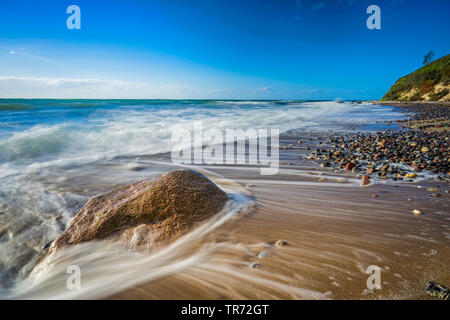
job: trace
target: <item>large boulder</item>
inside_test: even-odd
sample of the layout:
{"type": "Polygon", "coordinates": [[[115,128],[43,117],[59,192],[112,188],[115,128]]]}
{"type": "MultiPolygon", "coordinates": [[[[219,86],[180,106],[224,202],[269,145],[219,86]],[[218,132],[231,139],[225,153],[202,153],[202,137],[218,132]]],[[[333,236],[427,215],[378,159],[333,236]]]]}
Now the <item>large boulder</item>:
{"type": "Polygon", "coordinates": [[[195,223],[212,216],[220,211],[228,199],[228,195],[202,174],[191,170],[176,170],[153,179],[144,180],[114,189],[104,194],[93,197],[78,212],[67,228],[50,246],[50,252],[66,246],[96,239],[103,239],[111,237],[116,237],[126,241],[133,246],[142,246],[150,243],[172,240],[184,233],[195,223]]]}

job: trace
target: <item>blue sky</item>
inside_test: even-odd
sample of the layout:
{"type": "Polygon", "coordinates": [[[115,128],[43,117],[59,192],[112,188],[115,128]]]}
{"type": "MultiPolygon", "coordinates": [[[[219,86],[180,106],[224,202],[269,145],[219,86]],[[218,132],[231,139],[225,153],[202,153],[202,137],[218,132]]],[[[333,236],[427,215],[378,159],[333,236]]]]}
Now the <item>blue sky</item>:
{"type": "Polygon", "coordinates": [[[398,78],[413,71],[421,66],[423,56],[432,48],[437,58],[450,53],[450,0],[415,1],[411,0],[380,1],[376,0],[276,0],[272,1],[254,0],[194,0],[62,1],[15,0],[0,2],[0,97],[107,98],[190,98],[249,99],[379,99],[398,78]],[[366,28],[367,6],[375,4],[381,8],[381,30],[370,30],[366,28]],[[66,28],[67,8],[72,3],[81,8],[81,30],[70,30],[66,28]]]}

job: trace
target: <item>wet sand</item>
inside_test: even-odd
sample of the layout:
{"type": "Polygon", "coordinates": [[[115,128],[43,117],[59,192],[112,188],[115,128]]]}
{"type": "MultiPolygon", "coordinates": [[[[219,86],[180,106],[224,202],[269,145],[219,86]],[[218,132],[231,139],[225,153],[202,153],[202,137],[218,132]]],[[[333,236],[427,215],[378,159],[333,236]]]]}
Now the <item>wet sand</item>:
{"type": "Polygon", "coordinates": [[[276,176],[259,176],[259,170],[246,167],[196,167],[222,186],[231,187],[247,193],[256,199],[256,204],[250,209],[238,215],[196,242],[194,246],[184,248],[187,254],[214,243],[215,249],[201,261],[182,270],[133,287],[106,297],[114,299],[430,299],[424,290],[429,280],[448,285],[450,278],[450,226],[448,186],[444,182],[426,181],[411,183],[385,183],[361,188],[358,179],[350,173],[336,173],[299,158],[299,150],[289,149],[281,152],[282,167],[276,176]],[[367,290],[367,266],[375,265],[381,268],[382,289],[367,290]],[[432,198],[426,188],[433,186],[443,194],[440,198],[432,198]],[[288,242],[287,246],[277,247],[273,244],[280,239],[288,242]],[[412,212],[416,208],[425,214],[416,217],[412,212]]]}

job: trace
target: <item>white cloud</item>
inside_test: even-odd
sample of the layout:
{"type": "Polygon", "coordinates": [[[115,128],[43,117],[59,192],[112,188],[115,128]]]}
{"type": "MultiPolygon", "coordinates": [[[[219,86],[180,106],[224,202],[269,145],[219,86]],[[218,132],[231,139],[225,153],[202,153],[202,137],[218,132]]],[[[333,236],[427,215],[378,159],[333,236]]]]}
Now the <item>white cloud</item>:
{"type": "Polygon", "coordinates": [[[0,76],[0,98],[84,98],[88,99],[103,98],[128,98],[132,99],[159,98],[192,98],[194,94],[198,94],[191,86],[171,83],[165,85],[153,84],[146,82],[139,82],[112,80],[107,80],[91,78],[57,78],[35,77],[0,76]]]}
{"type": "Polygon", "coordinates": [[[163,85],[160,86],[161,89],[182,89],[191,88],[189,87],[191,86],[178,84],[170,83],[169,84],[163,85]]]}
{"type": "Polygon", "coordinates": [[[253,91],[259,92],[270,91],[273,89],[269,86],[264,86],[266,87],[258,88],[254,89],[253,91]]]}
{"type": "Polygon", "coordinates": [[[317,93],[321,91],[318,89],[301,89],[297,91],[299,92],[298,93],[302,94],[306,94],[317,93]]]}
{"type": "Polygon", "coordinates": [[[0,76],[0,97],[37,98],[110,98],[133,97],[133,95],[142,96],[149,93],[151,87],[146,83],[96,79],[56,78],[31,77],[0,76]]]}
{"type": "Polygon", "coordinates": [[[236,91],[236,90],[229,88],[215,88],[211,89],[211,92],[214,93],[232,93],[236,91]]]}
{"type": "Polygon", "coordinates": [[[45,62],[52,62],[51,60],[45,57],[38,55],[34,54],[30,52],[24,48],[20,47],[21,48],[12,49],[8,50],[8,51],[10,55],[21,56],[33,59],[38,60],[45,62]]]}
{"type": "Polygon", "coordinates": [[[267,93],[265,94],[272,92],[272,88],[269,86],[264,86],[266,87],[257,88],[252,90],[251,93],[251,94],[255,95],[256,94],[260,94],[267,93]]]}

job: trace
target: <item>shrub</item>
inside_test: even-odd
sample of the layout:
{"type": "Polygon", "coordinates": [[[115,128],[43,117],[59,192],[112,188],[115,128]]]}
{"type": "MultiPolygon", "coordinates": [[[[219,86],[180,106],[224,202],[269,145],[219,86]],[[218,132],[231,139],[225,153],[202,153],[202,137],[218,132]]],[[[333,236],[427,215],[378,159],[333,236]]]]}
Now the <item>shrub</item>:
{"type": "Polygon", "coordinates": [[[419,91],[418,91],[408,99],[411,101],[418,101],[423,100],[419,91]]]}
{"type": "Polygon", "coordinates": [[[430,96],[430,100],[435,101],[436,101],[447,95],[449,93],[449,89],[445,89],[441,91],[433,94],[431,95],[430,96]]]}
{"type": "Polygon", "coordinates": [[[420,95],[424,95],[431,92],[434,93],[435,80],[426,80],[422,82],[421,82],[419,90],[420,91],[420,95]]]}

